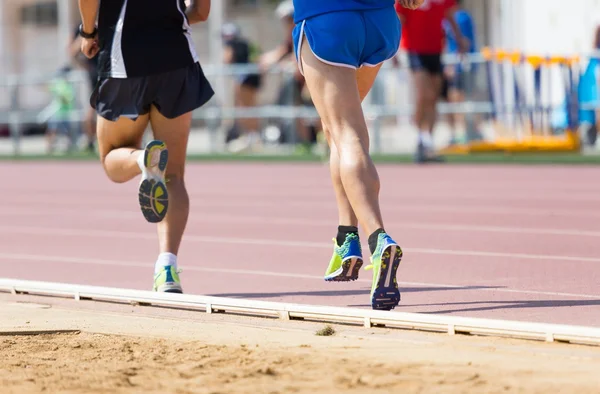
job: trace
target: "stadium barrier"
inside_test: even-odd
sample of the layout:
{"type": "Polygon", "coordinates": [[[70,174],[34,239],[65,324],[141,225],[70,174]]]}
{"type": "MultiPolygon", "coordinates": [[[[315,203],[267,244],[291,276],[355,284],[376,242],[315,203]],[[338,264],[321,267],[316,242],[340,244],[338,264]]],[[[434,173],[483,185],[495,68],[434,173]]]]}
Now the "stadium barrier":
{"type": "Polygon", "coordinates": [[[538,151],[567,152],[580,151],[581,141],[579,134],[579,115],[580,107],[579,86],[582,75],[580,71],[581,61],[579,57],[549,56],[528,55],[523,53],[485,48],[482,52],[485,62],[489,99],[494,107],[490,117],[494,125],[495,136],[491,140],[473,141],[466,144],[445,149],[444,153],[502,152],[523,152],[538,151]]]}
{"type": "Polygon", "coordinates": [[[134,305],[193,310],[210,314],[218,313],[273,318],[284,320],[313,321],[358,325],[368,328],[381,327],[446,333],[450,335],[465,334],[515,338],[551,342],[563,342],[596,346],[600,345],[600,329],[592,327],[548,324],[439,315],[421,313],[392,312],[353,308],[307,305],[195,295],[159,293],[148,291],[81,285],[0,278],[0,292],[7,292],[17,296],[23,294],[70,298],[79,301],[89,300],[134,305]]]}
{"type": "MultiPolygon", "coordinates": [[[[585,72],[580,57],[549,57],[533,56],[485,48],[482,53],[471,54],[462,58],[447,54],[443,61],[448,65],[460,65],[476,74],[480,82],[462,103],[441,102],[438,107],[440,114],[462,114],[471,119],[479,118],[479,125],[487,132],[476,136],[468,135],[465,143],[452,145],[441,152],[446,154],[500,151],[512,152],[531,151],[578,151],[582,145],[579,129],[583,121],[591,131],[588,140],[595,136],[595,110],[600,107],[597,97],[597,86],[593,74],[598,64],[593,54],[585,72]]],[[[313,107],[274,103],[251,108],[236,107],[231,99],[233,90],[227,88],[225,94],[216,97],[206,106],[194,112],[193,119],[211,133],[209,152],[218,152],[220,148],[216,142],[224,132],[224,123],[251,117],[260,119],[264,126],[276,123],[278,127],[287,126],[290,137],[287,142],[295,144],[295,120],[301,119],[313,122],[319,118],[313,107]]],[[[401,120],[408,124],[413,110],[410,98],[399,98],[398,92],[409,93],[406,62],[397,70],[387,62],[382,69],[379,87],[387,92],[370,95],[372,99],[365,101],[364,109],[373,139],[373,152],[380,152],[382,147],[381,131],[385,122],[392,123],[392,127],[398,127],[401,120]]],[[[20,91],[28,87],[45,85],[55,76],[49,75],[0,75],[0,97],[2,90],[8,98],[8,108],[0,109],[0,127],[7,124],[16,154],[20,153],[20,145],[24,138],[24,125],[42,125],[52,116],[54,109],[51,105],[41,109],[24,108],[19,105],[20,91]]],[[[230,82],[245,74],[260,72],[256,65],[233,65],[222,67],[205,65],[205,73],[211,82],[222,78],[230,82]]],[[[274,68],[262,73],[269,78],[277,76],[284,81],[293,75],[293,69],[274,68]]],[[[68,77],[68,81],[81,87],[86,84],[86,75],[80,71],[74,71],[68,77]]],[[[83,121],[85,100],[79,99],[80,105],[71,115],[71,120],[76,123],[83,121]]],[[[293,89],[286,94],[294,95],[293,89]]]]}

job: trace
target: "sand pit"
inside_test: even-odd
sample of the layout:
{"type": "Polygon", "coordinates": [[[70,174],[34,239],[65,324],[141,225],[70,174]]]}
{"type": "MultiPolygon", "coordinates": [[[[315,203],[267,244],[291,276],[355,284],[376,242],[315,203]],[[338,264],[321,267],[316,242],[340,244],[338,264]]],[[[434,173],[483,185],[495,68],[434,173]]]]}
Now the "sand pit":
{"type": "Polygon", "coordinates": [[[174,316],[162,311],[152,311],[152,316],[140,314],[140,309],[104,312],[67,309],[55,306],[2,303],[0,298],[0,356],[0,392],[7,393],[261,393],[533,393],[564,392],[597,393],[600,386],[600,348],[483,338],[451,337],[445,335],[334,326],[335,334],[326,338],[315,334],[324,324],[271,322],[266,320],[209,316],[191,313],[174,316]],[[70,333],[30,335],[40,330],[82,330],[70,333]]]}

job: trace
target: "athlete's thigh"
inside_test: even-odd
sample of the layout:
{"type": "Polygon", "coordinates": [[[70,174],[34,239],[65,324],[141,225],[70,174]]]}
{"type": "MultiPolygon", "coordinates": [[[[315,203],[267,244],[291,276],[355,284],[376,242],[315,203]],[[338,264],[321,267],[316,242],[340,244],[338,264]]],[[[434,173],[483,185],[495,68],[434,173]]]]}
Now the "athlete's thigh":
{"type": "Polygon", "coordinates": [[[357,72],[353,69],[345,67],[334,66],[324,63],[315,56],[308,45],[302,45],[301,58],[304,74],[312,99],[325,127],[331,134],[335,143],[339,148],[344,139],[358,139],[364,144],[368,145],[368,135],[361,105],[361,100],[357,83],[357,72]]]}
{"type": "Polygon", "coordinates": [[[97,117],[97,135],[99,153],[102,161],[110,151],[119,148],[125,147],[138,148],[141,146],[143,135],[148,124],[149,115],[145,114],[138,117],[135,121],[125,117],[121,117],[114,121],[108,120],[100,116],[97,117]]]}
{"type": "Polygon", "coordinates": [[[425,82],[427,89],[428,87],[429,99],[432,100],[438,100],[443,92],[443,86],[444,80],[442,74],[436,73],[432,74],[428,73],[427,78],[425,82]]]}
{"type": "Polygon", "coordinates": [[[183,178],[189,135],[191,126],[192,112],[188,112],[174,118],[168,118],[161,114],[156,107],[152,106],[150,113],[150,121],[155,139],[163,141],[166,145],[169,152],[169,158],[166,172],[168,177],[178,176],[183,178]]]}
{"type": "Polygon", "coordinates": [[[415,101],[419,102],[426,99],[430,95],[431,87],[429,86],[431,82],[430,81],[431,75],[426,71],[421,69],[412,71],[411,72],[414,89],[415,97],[415,101]]]}
{"type": "Polygon", "coordinates": [[[381,68],[382,64],[373,67],[365,66],[357,70],[356,77],[359,93],[361,101],[363,101],[370,91],[381,68]]]}
{"type": "MultiPolygon", "coordinates": [[[[357,70],[356,77],[360,100],[363,101],[370,91],[374,83],[380,69],[382,65],[380,65],[373,67],[363,67],[357,70]]],[[[329,131],[326,126],[322,128],[324,132],[328,143],[331,148],[332,146],[332,140],[329,131]]]]}

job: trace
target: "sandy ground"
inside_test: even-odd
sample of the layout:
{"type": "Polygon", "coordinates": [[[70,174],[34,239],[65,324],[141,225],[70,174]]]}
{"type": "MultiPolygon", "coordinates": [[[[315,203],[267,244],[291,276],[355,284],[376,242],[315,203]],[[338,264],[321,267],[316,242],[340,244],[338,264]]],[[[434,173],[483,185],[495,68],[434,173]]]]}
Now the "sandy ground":
{"type": "Polygon", "coordinates": [[[326,337],[315,335],[324,325],[319,323],[287,322],[138,307],[34,299],[0,295],[0,393],[220,393],[579,393],[599,393],[600,348],[511,340],[443,335],[392,330],[334,326],[335,335],[326,337]],[[52,330],[76,330],[59,333],[52,330]]]}

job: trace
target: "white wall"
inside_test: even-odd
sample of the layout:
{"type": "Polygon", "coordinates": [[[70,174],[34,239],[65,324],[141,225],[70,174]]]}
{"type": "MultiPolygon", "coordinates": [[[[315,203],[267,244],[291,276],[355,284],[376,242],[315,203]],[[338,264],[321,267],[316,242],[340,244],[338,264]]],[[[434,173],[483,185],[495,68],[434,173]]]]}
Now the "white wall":
{"type": "Polygon", "coordinates": [[[600,0],[482,0],[489,2],[489,15],[491,23],[490,29],[493,37],[492,44],[510,50],[520,50],[541,55],[550,54],[562,54],[566,55],[589,52],[593,47],[593,37],[595,29],[600,20],[600,0]]]}

